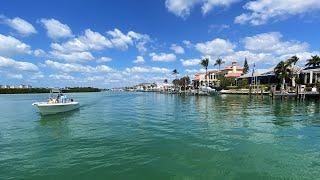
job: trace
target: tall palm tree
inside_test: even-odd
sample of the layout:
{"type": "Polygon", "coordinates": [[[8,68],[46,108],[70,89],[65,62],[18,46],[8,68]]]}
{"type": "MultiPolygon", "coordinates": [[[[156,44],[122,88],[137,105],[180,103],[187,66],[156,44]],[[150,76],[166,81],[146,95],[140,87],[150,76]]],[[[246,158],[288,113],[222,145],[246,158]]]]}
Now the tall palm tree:
{"type": "Polygon", "coordinates": [[[287,64],[288,62],[290,65],[294,65],[298,62],[299,58],[297,56],[293,56],[291,57],[287,60],[287,64]]]}
{"type": "Polygon", "coordinates": [[[218,64],[219,70],[220,72],[220,69],[221,65],[225,63],[221,58],[218,58],[215,63],[214,66],[217,66],[218,64]]]}
{"type": "Polygon", "coordinates": [[[172,81],[175,87],[174,88],[176,91],[176,87],[178,83],[176,82],[178,82],[177,75],[180,73],[176,70],[178,69],[174,69],[172,72],[172,73],[175,77],[176,78],[172,81]]]}
{"type": "Polygon", "coordinates": [[[205,69],[206,71],[205,79],[206,77],[206,84],[208,84],[207,77],[207,72],[209,64],[209,58],[203,58],[200,63],[205,69]]]}
{"type": "Polygon", "coordinates": [[[297,72],[296,68],[294,66],[299,60],[300,59],[296,56],[293,56],[289,58],[289,60],[288,58],[286,62],[288,67],[290,71],[290,75],[289,75],[292,82],[292,86],[295,87],[295,80],[297,72]]]}
{"type": "Polygon", "coordinates": [[[320,65],[320,57],[317,55],[313,56],[310,57],[312,58],[307,60],[307,64],[304,66],[311,67],[315,67],[320,65]]]}
{"type": "Polygon", "coordinates": [[[175,79],[177,79],[177,75],[180,73],[176,70],[178,69],[174,69],[172,72],[173,75],[175,75],[175,79]]]}
{"type": "Polygon", "coordinates": [[[286,62],[282,61],[278,63],[274,70],[275,74],[282,80],[281,90],[284,90],[284,86],[286,81],[286,77],[287,79],[290,75],[290,72],[288,68],[288,64],[286,62]]]}

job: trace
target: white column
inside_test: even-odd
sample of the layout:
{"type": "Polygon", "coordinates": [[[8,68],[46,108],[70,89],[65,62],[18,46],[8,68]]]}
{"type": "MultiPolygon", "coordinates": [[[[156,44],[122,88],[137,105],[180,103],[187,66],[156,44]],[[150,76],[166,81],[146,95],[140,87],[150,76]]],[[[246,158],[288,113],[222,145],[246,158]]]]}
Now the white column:
{"type": "Polygon", "coordinates": [[[318,79],[318,73],[315,73],[315,83],[317,83],[318,79]]]}
{"type": "Polygon", "coordinates": [[[312,84],[313,80],[313,71],[310,71],[310,78],[309,83],[312,84]]]}
{"type": "Polygon", "coordinates": [[[307,77],[308,73],[304,73],[304,84],[307,84],[307,77]]]}

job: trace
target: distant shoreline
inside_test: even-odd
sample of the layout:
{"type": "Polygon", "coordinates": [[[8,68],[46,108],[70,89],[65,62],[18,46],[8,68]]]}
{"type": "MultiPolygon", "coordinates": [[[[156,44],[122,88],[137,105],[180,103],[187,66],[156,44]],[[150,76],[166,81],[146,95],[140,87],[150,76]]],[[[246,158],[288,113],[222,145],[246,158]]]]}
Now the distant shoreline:
{"type": "MultiPolygon", "coordinates": [[[[13,88],[11,89],[0,89],[0,94],[37,94],[50,93],[50,89],[48,88],[13,88]]],[[[78,87],[74,88],[62,89],[62,92],[65,93],[75,93],[92,92],[101,92],[102,90],[103,89],[88,87],[78,87]]]]}

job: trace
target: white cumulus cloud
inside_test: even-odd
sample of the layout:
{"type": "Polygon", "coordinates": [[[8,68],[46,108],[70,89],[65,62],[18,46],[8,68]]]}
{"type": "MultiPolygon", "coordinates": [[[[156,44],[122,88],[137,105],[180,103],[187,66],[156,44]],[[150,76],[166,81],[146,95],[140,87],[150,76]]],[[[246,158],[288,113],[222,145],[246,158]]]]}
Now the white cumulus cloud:
{"type": "Polygon", "coordinates": [[[54,56],[56,58],[65,60],[70,62],[74,62],[89,61],[94,59],[94,56],[89,52],[84,51],[82,52],[75,52],[67,53],[63,53],[59,51],[51,51],[50,54],[54,56]]]}
{"type": "Polygon", "coordinates": [[[47,34],[50,38],[55,39],[70,37],[73,37],[72,32],[69,26],[65,24],[64,24],[57,20],[52,18],[53,19],[41,19],[40,21],[44,26],[47,30],[47,34]]]}
{"type": "Polygon", "coordinates": [[[0,23],[2,23],[6,24],[10,27],[15,30],[20,34],[24,36],[26,36],[37,33],[37,32],[33,25],[25,20],[18,17],[13,18],[13,19],[8,18],[2,15],[0,15],[0,23]]]}
{"type": "Polygon", "coordinates": [[[185,59],[187,60],[182,59],[179,61],[181,61],[183,66],[194,66],[199,65],[201,60],[199,59],[195,59],[197,58],[193,59],[185,59]]]}
{"type": "Polygon", "coordinates": [[[97,50],[101,50],[105,48],[109,48],[112,47],[112,43],[104,36],[99,33],[100,32],[95,32],[89,29],[86,29],[83,35],[79,36],[61,44],[57,43],[52,43],[51,46],[52,49],[63,52],[80,51],[97,50]]]}
{"type": "Polygon", "coordinates": [[[103,56],[104,57],[99,57],[101,58],[97,59],[97,63],[104,63],[112,61],[112,58],[103,56]]]}
{"type": "Polygon", "coordinates": [[[231,53],[234,51],[235,45],[230,42],[230,41],[218,38],[217,38],[210,41],[209,41],[201,43],[197,43],[195,46],[196,49],[204,55],[210,55],[217,56],[231,53]]]}
{"type": "Polygon", "coordinates": [[[170,71],[169,69],[160,67],[143,67],[135,66],[131,68],[126,68],[126,72],[129,73],[169,73],[170,71]]]}
{"type": "Polygon", "coordinates": [[[141,56],[137,56],[135,60],[133,62],[137,64],[143,64],[145,61],[143,57],[141,56]]]}
{"type": "Polygon", "coordinates": [[[184,54],[185,50],[184,52],[184,48],[178,45],[174,44],[172,44],[170,49],[174,51],[176,54],[184,54]]]}
{"type": "Polygon", "coordinates": [[[65,72],[69,73],[69,72],[88,73],[105,73],[112,72],[113,70],[113,69],[105,65],[100,65],[95,67],[87,65],[83,65],[74,63],[63,63],[57,62],[50,60],[46,60],[45,63],[46,66],[50,68],[55,69],[59,71],[65,72]]]}
{"type": "Polygon", "coordinates": [[[320,10],[320,0],[257,0],[255,1],[251,1],[245,4],[244,9],[248,10],[248,13],[244,13],[240,15],[235,18],[235,23],[244,24],[248,23],[254,25],[259,25],[267,23],[270,20],[277,20],[300,14],[310,13],[311,11],[320,10]]]}
{"type": "Polygon", "coordinates": [[[31,47],[28,45],[15,38],[11,36],[7,36],[0,34],[0,55],[5,56],[10,56],[18,54],[30,54],[31,52],[31,47]]]}
{"type": "Polygon", "coordinates": [[[303,43],[296,41],[283,41],[281,40],[282,36],[282,34],[278,32],[269,32],[271,33],[266,33],[258,34],[254,36],[244,38],[245,49],[256,52],[273,53],[275,53],[279,55],[296,53],[305,51],[309,48],[307,43],[303,43]]]}
{"type": "Polygon", "coordinates": [[[165,62],[169,62],[174,61],[176,60],[176,56],[174,54],[170,53],[169,54],[163,53],[158,54],[154,53],[151,53],[149,54],[153,61],[165,62]]]}
{"type": "Polygon", "coordinates": [[[165,4],[168,11],[180,17],[185,18],[189,16],[191,11],[193,7],[197,5],[201,5],[202,13],[203,14],[205,15],[206,14],[213,10],[216,7],[227,7],[234,3],[240,1],[238,0],[166,0],[165,4]]]}
{"type": "Polygon", "coordinates": [[[35,65],[29,62],[19,61],[13,60],[13,59],[0,56],[0,68],[10,68],[21,71],[38,71],[38,67],[35,65]]]}

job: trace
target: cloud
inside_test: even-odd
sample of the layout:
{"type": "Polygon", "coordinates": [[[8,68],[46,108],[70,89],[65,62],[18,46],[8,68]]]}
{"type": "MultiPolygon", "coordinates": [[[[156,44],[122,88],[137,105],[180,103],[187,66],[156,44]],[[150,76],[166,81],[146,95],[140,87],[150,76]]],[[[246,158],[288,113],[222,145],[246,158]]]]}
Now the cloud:
{"type": "Polygon", "coordinates": [[[166,0],[165,4],[168,11],[176,15],[184,18],[190,15],[190,11],[193,6],[199,1],[197,0],[166,0]]]}
{"type": "Polygon", "coordinates": [[[192,48],[193,46],[193,44],[188,40],[183,40],[183,42],[184,46],[188,48],[192,48]]]}
{"type": "Polygon", "coordinates": [[[188,74],[202,73],[204,73],[206,70],[202,68],[200,69],[187,69],[184,71],[188,74]]]}
{"type": "Polygon", "coordinates": [[[95,59],[93,55],[89,52],[83,51],[85,52],[75,52],[67,53],[63,53],[59,51],[51,51],[50,54],[54,56],[56,58],[65,60],[69,62],[76,62],[89,61],[95,59]]]}
{"type": "MultiPolygon", "coordinates": [[[[204,55],[210,57],[210,64],[212,65],[217,58],[222,58],[228,64],[233,61],[237,61],[241,66],[246,57],[249,63],[250,64],[256,63],[257,66],[262,67],[269,66],[273,66],[282,60],[285,60],[293,55],[297,55],[300,59],[299,63],[303,65],[308,58],[313,54],[317,54],[317,51],[309,52],[309,44],[304,42],[300,42],[295,40],[283,40],[283,35],[278,32],[268,32],[246,37],[240,41],[243,49],[236,50],[235,45],[227,40],[217,38],[211,41],[196,44],[195,48],[204,55]]],[[[191,59],[189,60],[180,60],[184,66],[189,66],[196,65],[197,59],[191,59]]]]}
{"type": "Polygon", "coordinates": [[[51,46],[52,49],[62,52],[82,51],[95,50],[101,50],[105,48],[109,48],[112,47],[112,43],[105,37],[99,33],[93,31],[89,29],[86,29],[83,35],[79,36],[61,44],[57,43],[52,43],[51,46]]]}
{"type": "Polygon", "coordinates": [[[202,43],[197,43],[195,46],[196,49],[204,55],[212,55],[217,56],[231,53],[234,51],[235,45],[230,42],[227,40],[216,38],[216,39],[202,43]]]}
{"type": "Polygon", "coordinates": [[[245,49],[256,52],[273,53],[280,55],[287,54],[302,52],[307,50],[309,45],[307,43],[303,43],[296,41],[283,41],[281,40],[282,36],[282,34],[278,32],[269,32],[271,33],[266,33],[258,34],[254,36],[244,38],[245,49]]]}
{"type": "Polygon", "coordinates": [[[114,47],[123,50],[127,50],[129,47],[130,46],[135,44],[136,48],[141,52],[146,52],[147,50],[145,46],[149,41],[150,43],[150,38],[148,35],[144,34],[137,33],[133,31],[130,31],[126,34],[122,33],[119,29],[116,28],[112,31],[108,31],[107,33],[110,37],[110,41],[111,41],[114,47]]]}
{"type": "Polygon", "coordinates": [[[128,73],[167,73],[171,72],[170,70],[166,68],[156,67],[143,67],[135,66],[131,68],[126,68],[125,72],[126,71],[128,73]]]}
{"type": "Polygon", "coordinates": [[[99,57],[101,58],[97,59],[97,63],[104,63],[112,61],[112,58],[108,57],[99,57]]]}
{"type": "Polygon", "coordinates": [[[215,7],[228,7],[232,4],[239,1],[240,0],[205,0],[203,5],[202,6],[202,12],[203,14],[207,14],[209,12],[215,7]]]}
{"type": "Polygon", "coordinates": [[[34,56],[38,57],[42,57],[46,55],[46,52],[44,50],[40,49],[37,49],[33,51],[34,56]]]}
{"type": "Polygon", "coordinates": [[[138,56],[137,55],[136,60],[133,61],[134,63],[139,64],[143,64],[145,61],[143,57],[142,56],[138,56]]]}
{"type": "Polygon", "coordinates": [[[10,56],[18,54],[29,54],[31,53],[31,49],[29,45],[26,44],[11,36],[7,36],[0,34],[0,56],[10,56]]]}
{"type": "Polygon", "coordinates": [[[113,70],[113,69],[105,65],[100,65],[95,67],[87,65],[83,65],[74,63],[61,63],[50,60],[46,60],[44,64],[48,66],[47,67],[55,69],[60,71],[69,73],[69,72],[88,73],[105,73],[112,72],[113,70]]]}
{"type": "Polygon", "coordinates": [[[64,74],[53,74],[49,75],[50,78],[56,80],[61,80],[66,81],[64,80],[70,81],[71,80],[75,80],[76,78],[66,73],[62,73],[64,74]]]}
{"type": "Polygon", "coordinates": [[[6,75],[8,78],[13,79],[23,79],[23,75],[21,74],[12,74],[10,73],[6,75]]]}
{"type": "Polygon", "coordinates": [[[219,32],[218,33],[222,32],[222,31],[230,28],[230,25],[224,24],[213,24],[209,26],[209,30],[208,31],[209,33],[213,32],[215,33],[219,32]]]}
{"type": "Polygon", "coordinates": [[[38,71],[38,67],[35,65],[29,62],[17,61],[10,58],[8,58],[0,56],[0,68],[11,68],[20,71],[38,71]]]}
{"type": "Polygon", "coordinates": [[[170,49],[174,51],[176,54],[184,54],[185,50],[184,52],[184,48],[178,45],[174,44],[172,44],[170,49]]]}
{"type": "Polygon", "coordinates": [[[112,43],[114,47],[124,50],[128,49],[128,46],[133,44],[133,41],[131,37],[124,34],[119,30],[117,29],[112,30],[114,31],[108,31],[107,34],[108,34],[112,37],[111,40],[112,43]]]}
{"type": "Polygon", "coordinates": [[[18,17],[16,17],[12,19],[6,17],[2,15],[0,15],[0,23],[2,23],[6,24],[10,27],[15,30],[20,34],[24,36],[29,36],[29,35],[37,33],[37,32],[33,25],[25,20],[18,17]]]}
{"type": "Polygon", "coordinates": [[[248,13],[244,13],[236,17],[234,21],[235,23],[242,24],[261,25],[267,23],[270,19],[276,20],[283,19],[291,16],[309,13],[316,10],[320,9],[320,0],[257,0],[255,1],[251,1],[245,4],[244,9],[251,11],[248,13]]]}
{"type": "Polygon", "coordinates": [[[170,53],[169,54],[163,53],[158,54],[154,53],[151,53],[149,54],[153,61],[165,62],[169,62],[174,61],[176,60],[176,56],[174,54],[170,53]]]}
{"type": "Polygon", "coordinates": [[[199,65],[201,60],[199,59],[188,59],[184,60],[182,59],[179,61],[181,61],[183,66],[194,66],[199,65]]]}
{"type": "Polygon", "coordinates": [[[72,32],[69,26],[65,24],[63,24],[59,21],[55,19],[51,18],[53,19],[41,19],[40,21],[44,26],[47,30],[47,34],[50,38],[55,40],[57,39],[69,37],[73,37],[72,32]]]}
{"type": "Polygon", "coordinates": [[[191,11],[193,7],[199,4],[201,5],[202,10],[202,14],[204,15],[208,13],[215,7],[227,7],[236,2],[240,0],[166,0],[165,4],[168,11],[180,17],[185,18],[189,16],[191,11]]]}

